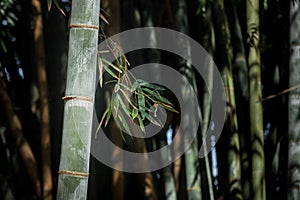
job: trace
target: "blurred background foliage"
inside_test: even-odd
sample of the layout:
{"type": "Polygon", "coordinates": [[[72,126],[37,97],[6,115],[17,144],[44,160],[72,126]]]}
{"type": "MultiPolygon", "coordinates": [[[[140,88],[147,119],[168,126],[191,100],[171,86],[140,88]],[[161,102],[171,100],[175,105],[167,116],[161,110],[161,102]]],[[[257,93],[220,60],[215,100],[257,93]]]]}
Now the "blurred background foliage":
{"type": "MultiPolygon", "coordinates": [[[[129,53],[126,56],[131,68],[149,62],[157,62],[171,66],[186,76],[198,94],[202,119],[197,138],[185,155],[170,165],[160,170],[142,174],[125,173],[109,168],[91,156],[89,187],[87,199],[181,199],[209,199],[291,199],[296,200],[300,199],[300,133],[299,129],[300,105],[299,93],[300,89],[300,9],[298,0],[249,0],[245,1],[233,0],[110,0],[101,0],[100,31],[99,42],[107,37],[132,28],[148,26],[158,26],[176,30],[188,35],[200,43],[213,58],[222,75],[227,95],[226,122],[220,139],[216,142],[213,136],[209,141],[217,146],[206,157],[199,160],[198,153],[205,131],[209,128],[206,122],[210,119],[210,101],[209,92],[213,87],[213,82],[205,85],[202,78],[186,61],[171,53],[154,49],[142,50],[129,53]]],[[[65,89],[68,43],[68,28],[71,2],[67,0],[56,1],[42,0],[0,0],[0,187],[0,199],[56,199],[57,175],[60,155],[63,109],[63,98],[65,89]],[[46,93],[47,97],[49,133],[44,132],[45,121],[42,103],[46,93]],[[47,87],[41,84],[43,69],[45,70],[47,87]],[[42,26],[38,26],[37,19],[42,19],[42,26]],[[46,144],[44,143],[48,136],[52,139],[46,144]],[[46,171],[44,166],[51,168],[51,173],[46,171]]],[[[167,120],[160,133],[153,137],[143,140],[122,134],[112,119],[107,119],[102,127],[113,142],[124,149],[136,152],[149,152],[169,144],[180,122],[180,115],[176,112],[168,112],[167,120]]],[[[114,84],[104,84],[112,79],[112,74],[107,71],[103,76],[103,87],[97,87],[95,108],[99,115],[99,121],[109,106],[106,102],[114,84]]],[[[180,106],[171,92],[165,91],[162,95],[171,101],[173,108],[180,112],[180,106]]],[[[174,41],[181,45],[188,56],[197,56],[197,52],[188,52],[189,45],[181,41],[174,41]]],[[[146,36],[150,43],[155,44],[159,39],[146,36]]],[[[155,75],[158,79],[162,79],[158,69],[155,75]]],[[[208,73],[212,74],[211,67],[207,66],[208,73]]],[[[128,114],[136,116],[134,109],[128,114]]],[[[161,155],[165,160],[168,155],[161,155]]]]}

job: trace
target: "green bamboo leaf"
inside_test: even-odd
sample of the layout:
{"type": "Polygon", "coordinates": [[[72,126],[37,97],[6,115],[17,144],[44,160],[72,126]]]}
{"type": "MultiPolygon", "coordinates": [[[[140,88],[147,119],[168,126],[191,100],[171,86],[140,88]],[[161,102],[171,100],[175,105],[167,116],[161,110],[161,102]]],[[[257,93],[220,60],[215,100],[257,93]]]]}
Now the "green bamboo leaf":
{"type": "Polygon", "coordinates": [[[132,119],[135,119],[138,115],[138,109],[134,108],[133,108],[131,113],[132,117],[132,119]]]}
{"type": "Polygon", "coordinates": [[[142,118],[143,120],[145,116],[144,112],[145,114],[145,106],[146,108],[145,103],[145,97],[142,93],[142,91],[141,87],[138,87],[137,89],[138,103],[139,109],[141,113],[142,118]]]}
{"type": "Polygon", "coordinates": [[[118,113],[119,107],[119,103],[118,96],[115,96],[113,100],[113,107],[115,112],[118,113]]]}
{"type": "Polygon", "coordinates": [[[125,88],[126,90],[131,91],[131,89],[126,85],[120,82],[121,83],[119,83],[121,87],[125,88]]]}
{"type": "Polygon", "coordinates": [[[112,113],[112,110],[110,104],[108,107],[109,109],[106,116],[106,120],[104,126],[106,127],[108,123],[112,113]]]}
{"type": "Polygon", "coordinates": [[[114,92],[118,92],[120,88],[119,81],[118,81],[116,85],[115,83],[114,92]]]}
{"type": "Polygon", "coordinates": [[[120,89],[121,92],[126,99],[127,101],[133,108],[138,109],[134,104],[132,100],[128,97],[126,92],[124,90],[120,89]]]}
{"type": "MultiPolygon", "coordinates": [[[[173,112],[178,113],[180,113],[178,111],[174,109],[172,105],[166,104],[162,102],[158,101],[154,101],[154,103],[155,103],[162,106],[166,109],[173,112]]],[[[162,110],[160,107],[159,109],[162,111],[162,110]]],[[[151,104],[150,107],[152,106],[151,104]]]]}
{"type": "Polygon", "coordinates": [[[99,127],[98,126],[96,133],[98,131],[100,126],[101,126],[105,118],[105,117],[109,111],[110,107],[107,107],[107,108],[103,114],[103,115],[99,124],[99,127]]]}
{"type": "Polygon", "coordinates": [[[119,77],[106,65],[104,65],[105,70],[113,77],[119,80],[119,77]]]}
{"type": "Polygon", "coordinates": [[[141,128],[142,132],[146,133],[145,132],[145,129],[142,118],[140,118],[142,117],[138,115],[137,117],[138,117],[139,124],[141,128]]]}
{"type": "Polygon", "coordinates": [[[162,87],[155,84],[152,84],[144,81],[140,79],[139,78],[140,85],[151,89],[156,90],[164,91],[166,89],[162,87]]]}
{"type": "Polygon", "coordinates": [[[127,107],[126,106],[124,103],[123,99],[119,96],[118,98],[122,109],[124,110],[125,114],[129,117],[131,117],[130,114],[129,108],[127,107]]]}
{"type": "MultiPolygon", "coordinates": [[[[154,111],[151,109],[150,109],[152,105],[148,107],[146,106],[139,106],[144,109],[142,110],[146,110],[145,111],[150,113],[154,111]]],[[[146,102],[147,102],[147,101],[146,100],[146,102]]]]}
{"type": "Polygon", "coordinates": [[[169,100],[160,95],[161,94],[157,91],[155,92],[158,100],[164,103],[171,105],[173,105],[169,100]]]}
{"type": "Polygon", "coordinates": [[[106,85],[112,83],[117,83],[119,81],[115,80],[110,80],[112,81],[108,81],[105,83],[106,85]]]}
{"type": "Polygon", "coordinates": [[[138,87],[140,87],[139,81],[138,83],[136,80],[132,86],[131,90],[129,91],[133,92],[136,91],[138,87]]]}
{"type": "Polygon", "coordinates": [[[180,113],[172,107],[168,107],[164,106],[166,109],[170,111],[176,113],[180,113]]]}
{"type": "Polygon", "coordinates": [[[148,113],[145,114],[146,119],[148,119],[151,123],[156,125],[162,127],[162,125],[163,124],[159,123],[159,121],[154,118],[148,113]]]}
{"type": "Polygon", "coordinates": [[[66,16],[66,15],[62,9],[61,8],[57,0],[54,0],[54,3],[57,9],[65,16],[66,16]]]}
{"type": "Polygon", "coordinates": [[[130,130],[129,126],[126,121],[122,113],[120,111],[117,116],[121,123],[120,125],[122,125],[125,129],[128,134],[132,137],[132,134],[130,130]]]}
{"type": "Polygon", "coordinates": [[[1,39],[0,41],[1,45],[4,52],[5,53],[7,53],[7,50],[5,45],[3,41],[1,39]]]}
{"type": "Polygon", "coordinates": [[[109,66],[113,67],[113,69],[114,69],[120,73],[123,73],[122,70],[117,67],[117,66],[103,58],[102,59],[104,63],[105,63],[109,66]]]}
{"type": "Polygon", "coordinates": [[[153,96],[157,96],[155,92],[155,90],[151,90],[147,88],[142,87],[143,92],[149,93],[148,94],[153,96]]]}
{"type": "Polygon", "coordinates": [[[106,116],[106,120],[105,125],[106,126],[109,120],[111,114],[111,110],[110,106],[108,106],[104,113],[103,114],[103,115],[98,126],[96,130],[96,134],[98,132],[101,127],[102,124],[106,116]],[[109,113],[109,117],[108,115],[109,113]]]}
{"type": "Polygon", "coordinates": [[[151,99],[154,103],[161,104],[161,103],[165,104],[169,104],[169,106],[170,106],[174,105],[167,99],[161,96],[159,92],[158,91],[150,90],[147,88],[142,88],[143,92],[143,94],[146,94],[149,99],[151,99]]]}
{"type": "Polygon", "coordinates": [[[126,139],[125,139],[123,131],[120,129],[119,130],[119,131],[123,141],[126,143],[126,139]]]}

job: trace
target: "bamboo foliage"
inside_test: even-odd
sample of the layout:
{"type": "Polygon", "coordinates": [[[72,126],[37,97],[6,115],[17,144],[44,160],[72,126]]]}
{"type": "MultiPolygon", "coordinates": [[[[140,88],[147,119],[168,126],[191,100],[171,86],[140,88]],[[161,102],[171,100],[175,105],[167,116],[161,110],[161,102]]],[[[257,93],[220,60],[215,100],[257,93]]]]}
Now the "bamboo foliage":
{"type": "Polygon", "coordinates": [[[260,51],[259,46],[260,42],[259,27],[259,0],[247,0],[246,4],[247,12],[247,30],[248,36],[247,40],[248,44],[248,51],[249,81],[249,87],[250,121],[250,132],[251,138],[252,174],[252,199],[257,200],[263,200],[266,198],[265,189],[264,165],[263,130],[262,105],[261,101],[262,97],[261,84],[261,72],[260,51]]]}
{"type": "MultiPolygon", "coordinates": [[[[300,150],[299,146],[300,118],[299,94],[300,90],[300,47],[300,16],[298,0],[259,1],[255,0],[240,1],[234,0],[165,0],[159,1],[103,0],[101,7],[99,0],[73,0],[71,5],[69,1],[51,0],[33,0],[27,1],[1,0],[0,8],[0,129],[8,131],[1,132],[0,143],[0,160],[4,160],[4,165],[0,165],[0,199],[23,198],[51,199],[51,188],[52,182],[57,190],[57,199],[165,199],[170,200],[205,199],[243,199],[250,200],[281,199],[300,200],[300,150]],[[131,52],[124,55],[120,41],[107,40],[108,50],[98,52],[98,59],[101,91],[97,94],[95,110],[105,112],[100,118],[99,128],[106,127],[110,140],[122,149],[146,155],[167,145],[165,131],[171,126],[175,132],[169,135],[182,137],[175,146],[180,146],[187,129],[177,132],[183,119],[189,117],[188,126],[196,125],[191,114],[180,115],[180,105],[167,99],[175,100],[175,96],[163,86],[149,83],[135,77],[126,71],[142,63],[161,63],[169,65],[184,75],[193,86],[195,94],[199,90],[199,101],[203,117],[199,122],[198,136],[183,156],[164,169],[145,173],[125,173],[108,167],[90,155],[90,141],[92,128],[93,102],[95,97],[96,61],[98,37],[106,39],[124,30],[145,26],[150,27],[157,26],[175,29],[199,41],[209,54],[213,55],[226,87],[226,123],[218,143],[211,137],[211,145],[218,145],[205,158],[199,159],[198,150],[207,130],[214,130],[215,121],[208,127],[212,108],[210,94],[215,89],[212,67],[203,64],[208,79],[207,86],[190,64],[189,57],[200,55],[185,40],[173,41],[173,45],[185,55],[186,60],[154,47],[161,42],[160,35],[156,35],[154,29],[143,35],[138,34],[151,48],[131,52]],[[136,139],[134,134],[144,135],[148,122],[163,127],[160,134],[152,138],[136,139]],[[53,11],[45,12],[45,3],[55,6],[56,14],[64,10],[69,17],[69,7],[73,6],[69,21],[70,31],[64,30],[67,26],[64,19],[53,16],[53,11]],[[69,33],[68,78],[64,101],[60,101],[64,87],[64,62],[68,56],[61,52],[68,49],[64,43],[69,33]],[[58,123],[64,102],[65,104],[60,166],[58,171],[60,129],[62,124],[58,123]],[[153,115],[162,107],[169,110],[165,125],[153,115]],[[51,136],[53,157],[50,157],[49,117],[51,117],[51,136]],[[131,118],[142,130],[135,130],[125,119],[131,118]],[[56,175],[51,174],[51,160],[53,173],[59,171],[57,187],[56,175]],[[100,7],[103,24],[98,24],[100,7]],[[114,61],[104,58],[113,53],[114,61]],[[46,78],[45,60],[49,65],[46,78]],[[48,100],[51,106],[51,112],[48,116],[48,100]],[[49,99],[46,85],[49,80],[49,99]],[[112,120],[112,113],[118,114],[112,120]],[[15,182],[15,175],[20,175],[15,182]],[[120,127],[127,131],[120,131],[120,127]]],[[[157,80],[165,80],[170,77],[163,77],[158,65],[144,69],[143,73],[157,80]]],[[[185,85],[175,85],[183,91],[185,105],[189,103],[185,85]]],[[[161,152],[159,159],[172,160],[170,152],[161,152]]],[[[111,156],[122,159],[123,155],[114,151],[111,156]]],[[[174,84],[179,83],[172,78],[174,84]]]]}
{"type": "Polygon", "coordinates": [[[72,5],[70,25],[69,44],[67,79],[64,114],[63,133],[60,164],[59,169],[59,173],[57,199],[86,199],[87,194],[89,165],[93,110],[93,101],[95,93],[96,64],[97,60],[98,29],[99,23],[99,16],[100,0],[73,0],[72,5]]]}

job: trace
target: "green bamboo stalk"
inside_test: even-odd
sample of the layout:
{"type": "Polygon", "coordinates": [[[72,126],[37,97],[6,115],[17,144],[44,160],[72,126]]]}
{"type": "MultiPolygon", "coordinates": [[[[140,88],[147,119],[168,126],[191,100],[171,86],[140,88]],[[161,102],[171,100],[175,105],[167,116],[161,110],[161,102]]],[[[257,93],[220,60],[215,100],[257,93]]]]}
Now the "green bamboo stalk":
{"type": "Polygon", "coordinates": [[[228,145],[228,152],[227,156],[228,168],[229,194],[228,194],[230,199],[243,199],[242,195],[241,182],[241,174],[240,153],[240,149],[236,111],[235,94],[232,73],[232,48],[230,44],[230,36],[229,27],[225,11],[224,4],[224,0],[219,0],[215,2],[213,7],[215,16],[214,17],[214,27],[216,31],[216,46],[219,57],[220,66],[219,66],[224,83],[226,94],[227,113],[226,120],[226,129],[224,129],[226,136],[224,136],[229,138],[228,145]]]}
{"type": "MultiPolygon", "coordinates": [[[[176,192],[175,183],[172,171],[172,164],[170,164],[162,169],[162,173],[164,190],[164,199],[169,200],[175,200],[177,199],[176,192]]],[[[159,142],[158,143],[158,148],[165,147],[163,146],[167,145],[165,134],[159,134],[158,137],[159,142]]],[[[170,152],[166,151],[165,152],[161,152],[161,159],[164,160],[171,160],[171,156],[170,152]]],[[[168,131],[165,129],[162,130],[164,133],[168,131]]]]}
{"type": "Polygon", "coordinates": [[[264,160],[263,122],[262,109],[262,104],[260,100],[262,96],[261,85],[260,55],[259,42],[260,44],[259,23],[259,0],[247,0],[246,4],[247,16],[247,26],[249,55],[248,54],[249,78],[249,87],[250,121],[250,132],[251,138],[252,174],[252,190],[253,200],[264,200],[266,197],[265,191],[264,160]]]}
{"type": "MultiPolygon", "coordinates": [[[[186,187],[187,199],[192,200],[198,200],[202,199],[201,188],[201,184],[199,167],[198,150],[198,141],[196,137],[184,155],[185,162],[186,180],[186,187]]],[[[177,30],[183,33],[188,34],[188,29],[189,27],[186,13],[187,13],[187,0],[176,0],[176,7],[174,11],[174,23],[176,30],[177,30]]],[[[186,61],[181,59],[178,63],[179,65],[179,71],[184,73],[187,79],[193,86],[196,94],[197,92],[196,81],[194,72],[191,65],[186,61]]],[[[191,57],[190,48],[190,44],[183,40],[177,42],[178,46],[182,47],[182,51],[183,51],[187,58],[191,57]]],[[[182,91],[188,90],[186,88],[182,88],[182,91]]],[[[190,122],[192,127],[195,125],[191,124],[196,122],[190,122]]],[[[199,105],[195,105],[194,104],[195,108],[199,105]]],[[[182,95],[186,95],[186,92],[182,95]]],[[[182,118],[186,118],[183,115],[182,118]]],[[[191,131],[197,131],[196,129],[191,131]]],[[[198,114],[201,115],[201,113],[198,114]]]]}
{"type": "MultiPolygon", "coordinates": [[[[300,133],[299,129],[300,125],[299,114],[300,114],[299,109],[300,105],[299,100],[299,96],[300,90],[299,88],[289,93],[288,124],[289,122],[288,154],[288,200],[295,200],[300,198],[300,142],[299,144],[300,137],[300,133]]],[[[299,34],[300,22],[300,5],[298,1],[294,1],[291,5],[290,10],[290,50],[290,74],[289,81],[290,87],[300,84],[300,62],[299,58],[300,50],[299,46],[300,40],[299,34]]]]}
{"type": "Polygon", "coordinates": [[[239,19],[237,15],[237,6],[235,0],[228,0],[224,2],[229,4],[226,8],[231,36],[231,41],[233,49],[233,69],[232,69],[234,84],[237,111],[237,118],[239,130],[240,145],[241,165],[242,187],[243,195],[244,199],[250,199],[250,189],[251,173],[249,163],[249,156],[250,148],[251,144],[249,144],[250,137],[249,132],[250,127],[249,124],[249,110],[241,108],[247,108],[249,105],[249,99],[248,76],[248,69],[245,51],[244,47],[244,43],[239,19]]]}
{"type": "Polygon", "coordinates": [[[93,110],[93,101],[95,93],[96,69],[97,54],[98,34],[100,0],[73,0],[71,13],[69,43],[68,63],[66,93],[66,100],[64,111],[63,136],[62,140],[61,157],[59,171],[57,199],[78,199],[82,200],[86,198],[88,186],[88,179],[90,152],[93,110]]]}
{"type": "MultiPolygon", "coordinates": [[[[208,127],[208,123],[210,119],[211,101],[210,95],[212,91],[213,85],[213,67],[211,62],[210,64],[205,70],[208,77],[209,82],[203,86],[202,91],[203,95],[202,100],[203,98],[202,109],[203,117],[201,125],[201,140],[204,141],[208,127]]],[[[214,50],[214,43],[212,39],[213,37],[213,29],[211,21],[211,7],[209,1],[205,1],[205,16],[202,23],[203,31],[202,41],[201,42],[203,46],[210,55],[212,55],[214,50]]],[[[211,166],[210,165],[208,156],[205,156],[202,161],[202,164],[204,161],[204,173],[201,174],[202,178],[202,182],[201,186],[205,192],[202,193],[202,198],[207,199],[214,200],[214,188],[212,182],[211,166]]],[[[207,151],[206,147],[204,150],[207,151]]],[[[201,162],[200,165],[201,168],[201,162]]]]}

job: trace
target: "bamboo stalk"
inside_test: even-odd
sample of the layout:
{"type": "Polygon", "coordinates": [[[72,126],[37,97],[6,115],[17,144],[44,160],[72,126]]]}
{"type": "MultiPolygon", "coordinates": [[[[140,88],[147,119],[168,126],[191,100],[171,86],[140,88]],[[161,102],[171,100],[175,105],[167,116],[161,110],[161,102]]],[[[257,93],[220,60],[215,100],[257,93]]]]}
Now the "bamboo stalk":
{"type": "Polygon", "coordinates": [[[67,75],[67,79],[64,114],[63,133],[60,164],[59,169],[57,199],[78,199],[82,200],[87,198],[88,180],[90,152],[92,125],[93,110],[95,90],[97,55],[99,16],[100,0],[73,0],[72,4],[70,26],[68,64],[67,75]]]}
{"type": "Polygon", "coordinates": [[[257,102],[262,98],[261,84],[260,53],[259,45],[260,41],[259,26],[259,0],[247,0],[246,4],[247,12],[247,27],[248,39],[247,39],[249,51],[247,62],[248,60],[249,72],[248,74],[249,78],[249,92],[250,96],[249,100],[250,108],[250,132],[251,138],[252,174],[252,199],[257,200],[264,200],[266,197],[265,189],[264,160],[264,152],[263,129],[263,119],[262,106],[261,102],[257,102]]]}
{"type": "MultiPolygon", "coordinates": [[[[300,88],[292,91],[289,95],[288,112],[288,149],[288,181],[287,200],[295,200],[300,198],[300,133],[299,129],[300,125],[299,114],[300,114],[299,109],[300,107],[299,98],[300,88]]],[[[300,5],[298,1],[293,2],[295,3],[291,3],[290,12],[290,67],[289,65],[290,71],[289,83],[291,87],[292,86],[300,84],[300,64],[299,59],[300,51],[299,42],[300,44],[299,32],[299,28],[300,10],[299,12],[300,5]]]]}
{"type": "Polygon", "coordinates": [[[45,52],[44,41],[43,26],[42,11],[41,4],[39,0],[32,0],[32,4],[34,16],[33,18],[34,32],[35,50],[37,69],[37,77],[39,93],[40,105],[41,115],[40,119],[41,133],[41,152],[42,162],[43,186],[43,191],[42,195],[44,200],[52,200],[52,184],[51,161],[51,155],[50,128],[48,94],[47,79],[45,57],[45,52]]]}
{"type": "Polygon", "coordinates": [[[221,66],[219,66],[222,76],[224,83],[226,95],[227,114],[226,119],[226,126],[223,131],[228,143],[227,161],[228,165],[228,179],[229,189],[228,194],[230,199],[243,199],[242,195],[241,182],[241,174],[240,153],[240,149],[236,111],[235,94],[232,73],[232,48],[230,44],[230,36],[229,27],[225,11],[224,4],[224,0],[215,1],[215,5],[213,7],[215,16],[214,21],[214,27],[216,31],[216,45],[219,61],[221,66]]]}
{"type": "Polygon", "coordinates": [[[18,149],[19,152],[22,159],[27,172],[30,178],[36,193],[38,199],[41,199],[41,185],[38,168],[35,157],[29,144],[23,133],[23,130],[22,125],[18,117],[14,111],[13,105],[3,85],[3,81],[0,75],[0,102],[4,110],[6,119],[17,149],[18,149]]]}

